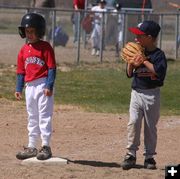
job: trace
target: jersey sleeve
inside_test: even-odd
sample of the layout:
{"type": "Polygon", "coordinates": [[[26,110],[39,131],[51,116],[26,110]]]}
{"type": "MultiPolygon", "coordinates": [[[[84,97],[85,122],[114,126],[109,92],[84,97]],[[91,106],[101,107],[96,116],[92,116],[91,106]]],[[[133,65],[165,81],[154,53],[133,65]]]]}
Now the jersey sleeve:
{"type": "Polygon", "coordinates": [[[22,74],[17,74],[16,81],[16,92],[22,92],[24,86],[24,82],[25,76],[22,74]]]}
{"type": "Polygon", "coordinates": [[[50,44],[48,42],[47,47],[49,49],[47,49],[45,57],[46,55],[46,64],[48,68],[48,74],[46,82],[46,88],[50,89],[51,91],[53,88],[56,75],[56,64],[54,51],[50,44]]]}
{"type": "Polygon", "coordinates": [[[157,58],[154,64],[154,68],[156,73],[159,78],[159,79],[163,81],[166,75],[167,66],[167,62],[164,52],[160,51],[157,53],[157,58]]]}
{"type": "Polygon", "coordinates": [[[53,69],[49,69],[48,72],[48,77],[47,78],[45,87],[51,90],[52,92],[54,84],[56,76],[56,68],[51,68],[53,69]]]}

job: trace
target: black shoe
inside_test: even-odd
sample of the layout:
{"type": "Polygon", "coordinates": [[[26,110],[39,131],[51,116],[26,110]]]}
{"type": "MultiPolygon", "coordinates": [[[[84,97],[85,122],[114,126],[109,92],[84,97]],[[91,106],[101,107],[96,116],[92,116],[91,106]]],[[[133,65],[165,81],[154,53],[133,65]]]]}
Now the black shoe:
{"type": "Polygon", "coordinates": [[[121,163],[121,167],[125,170],[127,170],[131,168],[135,167],[136,163],[136,157],[132,156],[132,155],[127,153],[125,157],[123,162],[121,163]]]}
{"type": "Polygon", "coordinates": [[[39,151],[39,153],[38,153],[36,158],[39,160],[45,160],[51,158],[52,156],[51,148],[48,146],[43,146],[39,151]]]}
{"type": "Polygon", "coordinates": [[[154,170],[152,169],[156,169],[156,160],[155,162],[154,158],[148,158],[150,159],[146,159],[144,162],[144,168],[150,169],[154,170]]]}
{"type": "Polygon", "coordinates": [[[34,157],[37,155],[38,151],[36,148],[26,147],[24,147],[24,151],[21,151],[16,154],[16,158],[20,160],[22,160],[34,157]]]}

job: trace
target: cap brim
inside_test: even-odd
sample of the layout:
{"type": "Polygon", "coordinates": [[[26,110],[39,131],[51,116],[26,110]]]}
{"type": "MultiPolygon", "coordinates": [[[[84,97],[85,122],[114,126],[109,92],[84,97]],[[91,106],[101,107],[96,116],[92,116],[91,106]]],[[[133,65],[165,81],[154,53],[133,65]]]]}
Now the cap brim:
{"type": "Polygon", "coordinates": [[[127,29],[134,34],[139,35],[145,35],[145,33],[138,28],[136,27],[131,28],[127,29]]]}

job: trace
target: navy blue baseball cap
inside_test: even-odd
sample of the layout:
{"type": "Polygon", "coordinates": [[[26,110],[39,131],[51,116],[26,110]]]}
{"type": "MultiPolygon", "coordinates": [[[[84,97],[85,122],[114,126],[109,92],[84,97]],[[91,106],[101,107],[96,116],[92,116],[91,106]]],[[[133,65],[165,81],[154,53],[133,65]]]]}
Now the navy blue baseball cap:
{"type": "Polygon", "coordinates": [[[151,35],[151,36],[156,38],[158,35],[161,29],[159,25],[160,24],[155,23],[157,22],[151,21],[145,20],[147,21],[143,21],[143,22],[138,24],[137,27],[133,27],[129,28],[129,31],[133,33],[133,34],[140,35],[151,35]]]}

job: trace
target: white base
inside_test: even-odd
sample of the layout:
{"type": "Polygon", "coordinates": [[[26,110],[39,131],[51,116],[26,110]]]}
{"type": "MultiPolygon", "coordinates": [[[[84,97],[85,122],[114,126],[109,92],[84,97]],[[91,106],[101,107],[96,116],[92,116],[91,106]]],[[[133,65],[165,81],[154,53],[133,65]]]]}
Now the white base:
{"type": "Polygon", "coordinates": [[[68,163],[69,162],[65,159],[57,157],[53,157],[49,159],[45,160],[39,160],[35,157],[27,159],[26,159],[21,162],[22,165],[41,165],[39,164],[48,165],[64,165],[68,163]]]}

